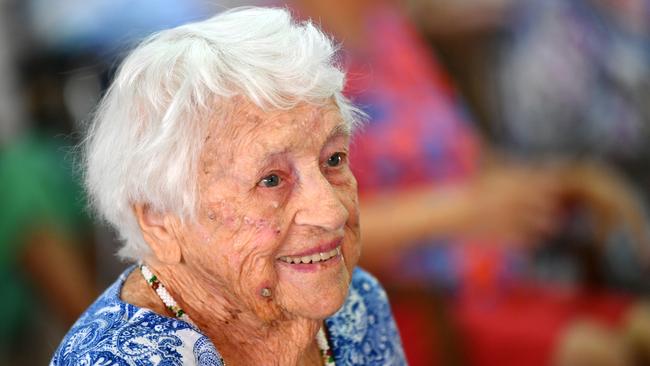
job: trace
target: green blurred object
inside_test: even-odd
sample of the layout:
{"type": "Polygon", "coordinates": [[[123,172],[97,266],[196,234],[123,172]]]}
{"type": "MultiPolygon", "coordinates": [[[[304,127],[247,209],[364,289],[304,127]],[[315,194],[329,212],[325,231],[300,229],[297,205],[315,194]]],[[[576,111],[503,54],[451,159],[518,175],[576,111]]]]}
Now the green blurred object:
{"type": "Polygon", "coordinates": [[[42,133],[25,135],[0,149],[0,201],[2,205],[0,212],[0,293],[2,297],[3,310],[0,314],[0,340],[10,339],[26,321],[35,299],[30,290],[29,279],[20,265],[21,252],[30,236],[36,230],[52,229],[64,235],[74,235],[88,226],[90,222],[85,210],[86,202],[78,174],[75,174],[72,150],[74,145],[63,136],[52,137],[42,133]]]}

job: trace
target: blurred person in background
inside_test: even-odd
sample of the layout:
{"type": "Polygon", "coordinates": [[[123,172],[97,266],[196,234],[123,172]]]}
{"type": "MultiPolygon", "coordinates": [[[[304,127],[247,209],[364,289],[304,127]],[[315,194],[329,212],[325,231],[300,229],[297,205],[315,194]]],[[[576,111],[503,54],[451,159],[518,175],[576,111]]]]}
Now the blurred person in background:
{"type": "MultiPolygon", "coordinates": [[[[647,207],[650,201],[650,108],[647,102],[650,98],[650,0],[611,1],[607,0],[518,1],[509,12],[509,21],[498,44],[498,58],[494,68],[501,118],[495,120],[495,136],[511,153],[529,160],[558,157],[577,160],[584,159],[597,159],[611,170],[634,185],[635,201],[647,207]]],[[[603,238],[603,251],[607,251],[601,281],[615,287],[646,293],[650,293],[650,285],[625,237],[625,228],[618,228],[610,238],[603,238]]],[[[594,185],[599,183],[591,181],[585,184],[594,185]]],[[[620,199],[611,194],[611,199],[620,199]]]]}
{"type": "MultiPolygon", "coordinates": [[[[650,4],[647,0],[615,1],[578,0],[558,1],[523,0],[519,1],[478,0],[456,5],[449,1],[417,1],[411,1],[413,15],[435,46],[445,54],[445,60],[460,81],[482,121],[485,132],[496,144],[524,161],[560,159],[578,162],[582,166],[571,180],[590,195],[578,194],[567,201],[561,233],[534,252],[534,276],[547,282],[602,289],[615,293],[625,292],[635,297],[647,297],[650,292],[647,263],[642,254],[648,250],[643,238],[647,225],[647,208],[650,201],[650,116],[647,102],[650,98],[650,4]],[[470,27],[451,35],[444,33],[438,23],[449,23],[436,10],[442,8],[456,20],[472,18],[479,12],[467,10],[473,3],[496,21],[484,22],[478,27],[470,27]]],[[[579,358],[608,360],[597,352],[607,337],[597,336],[590,340],[582,329],[603,328],[602,319],[589,319],[593,327],[569,326],[568,336],[561,338],[565,345],[558,348],[563,355],[579,349],[579,358]]],[[[635,337],[624,337],[627,354],[639,353],[646,356],[627,357],[627,364],[645,365],[650,344],[647,330],[631,332],[635,337]]],[[[624,329],[648,327],[642,316],[625,316],[627,324],[619,319],[616,324],[624,329]]],[[[647,304],[642,303],[626,313],[648,313],[647,304]]],[[[620,329],[614,336],[622,337],[620,329]]]]}
{"type": "Polygon", "coordinates": [[[494,67],[499,76],[500,100],[503,119],[495,127],[502,143],[517,154],[528,157],[561,156],[599,158],[621,169],[643,188],[643,198],[647,200],[650,193],[650,172],[647,168],[650,162],[650,107],[647,102],[650,98],[650,0],[615,1],[611,0],[520,0],[511,8],[500,46],[501,59],[494,67]]]}
{"type": "MultiPolygon", "coordinates": [[[[587,161],[577,174],[591,193],[599,195],[599,202],[590,201],[588,211],[597,211],[599,217],[614,216],[607,209],[617,205],[628,208],[617,213],[625,215],[627,228],[610,227],[609,234],[618,238],[612,242],[601,233],[597,235],[603,255],[605,272],[596,280],[618,288],[624,287],[632,291],[647,291],[648,282],[643,280],[643,272],[635,258],[636,247],[626,242],[639,240],[621,237],[641,230],[645,223],[644,212],[650,198],[650,173],[646,167],[650,161],[649,138],[650,115],[644,100],[650,98],[649,4],[648,0],[618,1],[598,1],[476,0],[459,3],[443,0],[414,0],[409,2],[413,16],[436,47],[442,50],[448,65],[459,80],[465,94],[470,96],[472,110],[478,112],[484,132],[499,147],[518,159],[532,162],[557,159],[574,162],[587,161]],[[613,181],[629,193],[611,191],[613,181]]],[[[541,276],[572,277],[568,270],[556,269],[541,276]]],[[[582,224],[572,223],[574,232],[582,224]]],[[[543,267],[556,265],[548,262],[543,267]]],[[[540,253],[542,258],[550,253],[540,253]]]]}
{"type": "MultiPolygon", "coordinates": [[[[62,78],[56,75],[61,65],[58,59],[32,55],[27,60],[17,63],[16,47],[5,37],[10,33],[9,22],[0,22],[4,28],[0,35],[2,72],[4,76],[2,102],[13,101],[2,110],[3,135],[0,144],[0,200],[2,207],[0,219],[0,290],[3,305],[0,317],[0,365],[32,365],[45,363],[51,353],[52,344],[90,303],[96,293],[89,257],[91,228],[85,213],[84,195],[72,165],[71,149],[76,142],[64,137],[71,132],[70,120],[59,102],[62,78]]],[[[3,6],[0,16],[5,20],[8,16],[3,6]]]]}
{"type": "MultiPolygon", "coordinates": [[[[441,313],[413,315],[423,306],[407,301],[402,318],[399,298],[395,298],[397,316],[411,364],[432,364],[435,358],[449,364],[467,362],[474,364],[546,365],[550,362],[555,344],[564,324],[571,322],[572,314],[591,310],[579,296],[557,296],[557,291],[529,283],[530,257],[540,248],[555,241],[572,219],[572,205],[577,201],[589,211],[588,236],[607,236],[621,226],[630,225],[635,243],[634,253],[644,254],[643,245],[647,244],[647,229],[643,211],[626,181],[601,164],[571,160],[525,161],[491,152],[490,143],[479,138],[470,114],[439,62],[432,56],[409,21],[392,1],[342,1],[333,6],[331,2],[304,0],[297,3],[299,11],[321,20],[326,28],[342,40],[349,69],[348,93],[370,115],[370,122],[352,144],[353,168],[359,181],[363,225],[364,261],[386,282],[394,294],[416,285],[425,292],[444,293],[452,308],[441,313]],[[431,331],[424,318],[437,323],[438,335],[431,331]],[[436,349],[442,354],[432,355],[431,349],[436,349]]],[[[446,32],[475,31],[503,23],[508,2],[471,2],[488,11],[481,12],[466,3],[433,2],[450,10],[439,16],[446,32]]],[[[594,297],[595,312],[618,317],[626,306],[627,299],[594,297]]],[[[435,308],[437,303],[419,295],[418,299],[435,308]]]]}
{"type": "MultiPolygon", "coordinates": [[[[650,296],[649,270],[639,255],[638,241],[633,228],[635,221],[628,218],[635,211],[639,212],[637,221],[646,226],[650,192],[650,64],[650,0],[611,1],[607,0],[521,0],[512,5],[495,46],[495,62],[489,66],[495,75],[493,88],[498,105],[493,125],[494,137],[511,153],[528,160],[534,160],[560,157],[573,160],[596,159],[612,179],[626,182],[629,194],[615,191],[601,179],[583,177],[584,184],[601,197],[597,205],[574,205],[572,219],[566,226],[563,237],[537,252],[537,267],[541,276],[549,280],[567,277],[616,292],[624,291],[640,297],[650,296]],[[611,218],[621,215],[616,206],[627,208],[628,220],[610,225],[609,230],[593,221],[594,214],[611,218]],[[598,234],[591,237],[584,235],[590,231],[598,234]]],[[[585,365],[613,358],[600,354],[606,346],[604,333],[609,332],[621,341],[611,342],[609,349],[623,349],[622,365],[647,365],[650,344],[647,302],[632,306],[625,318],[615,323],[616,329],[604,329],[591,339],[580,325],[570,326],[559,347],[558,363],[568,365],[571,353],[585,365]]],[[[602,319],[592,319],[590,328],[604,328],[602,319]]]]}

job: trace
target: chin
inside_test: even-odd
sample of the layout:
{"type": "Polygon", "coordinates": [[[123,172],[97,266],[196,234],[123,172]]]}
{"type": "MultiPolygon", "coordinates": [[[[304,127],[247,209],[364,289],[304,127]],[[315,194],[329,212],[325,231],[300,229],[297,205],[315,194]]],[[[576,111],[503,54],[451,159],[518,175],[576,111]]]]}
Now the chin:
{"type": "Polygon", "coordinates": [[[303,296],[298,300],[302,303],[297,305],[297,309],[293,311],[294,315],[314,320],[322,320],[336,313],[343,305],[347,296],[349,285],[349,283],[338,288],[333,288],[329,291],[321,291],[318,295],[308,294],[303,296]]]}
{"type": "Polygon", "coordinates": [[[351,277],[351,273],[342,259],[336,268],[331,268],[326,271],[308,272],[301,272],[290,268],[279,272],[279,287],[282,297],[278,299],[285,309],[290,313],[295,316],[317,320],[321,320],[330,316],[340,309],[347,298],[351,277]]]}

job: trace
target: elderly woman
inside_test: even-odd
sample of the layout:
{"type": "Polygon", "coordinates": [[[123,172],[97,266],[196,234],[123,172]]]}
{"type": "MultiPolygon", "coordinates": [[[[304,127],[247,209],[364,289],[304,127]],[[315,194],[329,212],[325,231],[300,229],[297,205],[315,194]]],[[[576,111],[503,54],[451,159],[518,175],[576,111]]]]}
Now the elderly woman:
{"type": "Polygon", "coordinates": [[[384,291],[370,275],[355,267],[360,253],[356,182],[347,160],[350,138],[358,113],[341,94],[345,76],[333,61],[335,50],[329,39],[310,23],[294,23],[286,10],[248,8],[228,11],[210,19],[161,32],[143,43],[127,57],[106,95],[89,130],[86,153],[87,187],[99,212],[117,229],[124,243],[120,255],[141,264],[128,269],[77,321],[53,356],[52,365],[362,365],[405,365],[402,348],[384,291]]]}

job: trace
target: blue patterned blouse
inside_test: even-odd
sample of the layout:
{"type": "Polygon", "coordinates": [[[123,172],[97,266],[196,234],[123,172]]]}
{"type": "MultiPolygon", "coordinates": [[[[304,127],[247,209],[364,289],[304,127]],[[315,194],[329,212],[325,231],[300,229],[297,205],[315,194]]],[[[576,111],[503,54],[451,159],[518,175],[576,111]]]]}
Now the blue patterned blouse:
{"type": "MultiPolygon", "coordinates": [[[[223,365],[218,351],[208,338],[188,323],[160,315],[150,310],[123,302],[119,295],[124,282],[133,267],[123,273],[75,323],[56,351],[50,365],[121,365],[169,365],[223,365]]],[[[355,269],[348,296],[342,308],[326,321],[336,365],[407,365],[397,329],[384,291],[375,278],[360,269],[355,269]]]]}

